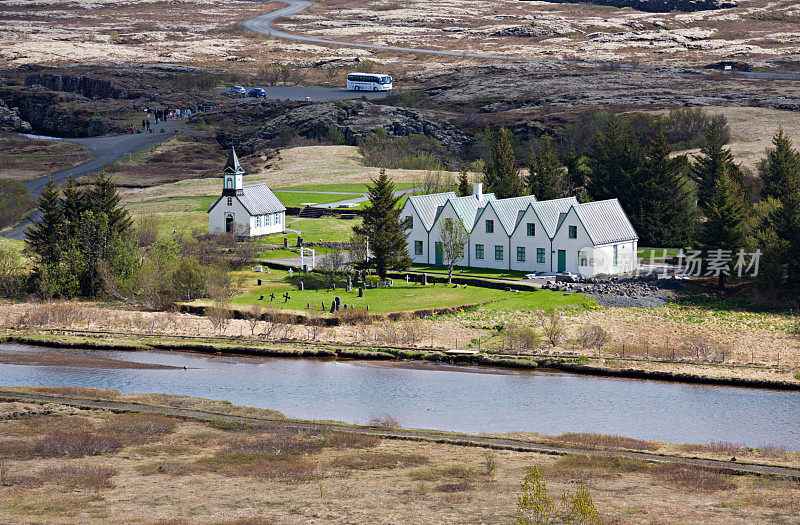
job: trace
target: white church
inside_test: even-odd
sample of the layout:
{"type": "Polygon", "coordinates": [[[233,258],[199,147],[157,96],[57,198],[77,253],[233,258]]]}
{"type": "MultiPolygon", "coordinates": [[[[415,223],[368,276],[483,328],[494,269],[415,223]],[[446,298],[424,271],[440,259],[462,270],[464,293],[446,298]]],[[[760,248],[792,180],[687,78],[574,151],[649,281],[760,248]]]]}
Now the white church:
{"type": "Polygon", "coordinates": [[[440,232],[444,221],[460,221],[469,237],[463,257],[455,266],[513,270],[542,274],[568,273],[581,276],[614,275],[635,271],[637,262],[638,236],[617,199],[580,204],[575,197],[538,201],[532,195],[498,200],[494,194],[483,194],[481,183],[473,185],[473,195],[461,197],[452,192],[408,197],[399,216],[406,226],[408,252],[414,264],[444,264],[440,232]]]}
{"type": "Polygon", "coordinates": [[[285,216],[286,208],[265,183],[243,186],[244,169],[240,165],[235,149],[231,147],[223,173],[223,188],[221,197],[212,204],[208,212],[209,213],[209,233],[229,233],[240,236],[250,237],[285,232],[285,216]]]}

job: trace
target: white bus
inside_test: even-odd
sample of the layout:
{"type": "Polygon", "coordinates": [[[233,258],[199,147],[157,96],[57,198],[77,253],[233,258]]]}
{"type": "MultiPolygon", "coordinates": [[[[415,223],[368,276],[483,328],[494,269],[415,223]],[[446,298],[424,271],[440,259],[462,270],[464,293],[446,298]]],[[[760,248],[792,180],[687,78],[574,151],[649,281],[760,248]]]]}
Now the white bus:
{"type": "Polygon", "coordinates": [[[381,74],[362,73],[356,72],[347,75],[347,89],[357,91],[387,91],[393,88],[392,79],[389,75],[381,74]]]}

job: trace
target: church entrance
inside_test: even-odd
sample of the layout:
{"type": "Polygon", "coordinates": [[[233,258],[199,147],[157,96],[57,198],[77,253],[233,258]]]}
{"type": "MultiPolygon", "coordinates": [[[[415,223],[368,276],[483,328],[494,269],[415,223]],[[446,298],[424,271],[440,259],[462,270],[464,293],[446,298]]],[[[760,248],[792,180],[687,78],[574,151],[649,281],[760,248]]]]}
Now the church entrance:
{"type": "Polygon", "coordinates": [[[234,218],[233,214],[227,214],[225,218],[225,232],[228,233],[233,233],[234,229],[234,218]]]}

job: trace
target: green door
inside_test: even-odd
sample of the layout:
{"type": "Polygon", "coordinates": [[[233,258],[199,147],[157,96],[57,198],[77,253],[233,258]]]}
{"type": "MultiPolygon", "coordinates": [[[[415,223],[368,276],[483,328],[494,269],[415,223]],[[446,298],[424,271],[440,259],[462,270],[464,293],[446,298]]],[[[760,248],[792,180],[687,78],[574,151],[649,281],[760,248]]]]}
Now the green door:
{"type": "Polygon", "coordinates": [[[444,264],[443,263],[443,254],[442,243],[440,242],[436,242],[435,245],[435,264],[440,265],[444,264]]]}
{"type": "Polygon", "coordinates": [[[566,271],[566,251],[564,250],[558,250],[558,270],[556,270],[560,273],[566,271]]]}

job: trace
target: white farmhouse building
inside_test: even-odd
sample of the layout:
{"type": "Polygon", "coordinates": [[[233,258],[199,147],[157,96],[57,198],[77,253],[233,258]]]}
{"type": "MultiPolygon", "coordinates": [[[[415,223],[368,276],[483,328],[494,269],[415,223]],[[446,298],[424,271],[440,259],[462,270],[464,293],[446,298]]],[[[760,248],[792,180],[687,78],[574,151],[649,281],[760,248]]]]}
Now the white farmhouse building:
{"type": "Polygon", "coordinates": [[[459,266],[513,270],[535,273],[570,273],[584,276],[621,274],[635,270],[638,237],[617,199],[581,204],[573,197],[538,202],[533,195],[506,199],[496,199],[495,194],[482,194],[482,184],[474,184],[472,196],[458,197],[452,192],[408,197],[400,216],[406,226],[408,251],[415,264],[442,264],[441,224],[446,220],[460,220],[469,235],[464,258],[458,262],[459,266]]]}
{"type": "Polygon", "coordinates": [[[244,170],[241,166],[235,151],[232,146],[223,173],[223,187],[222,196],[212,204],[208,212],[209,213],[209,233],[232,233],[236,235],[250,237],[285,232],[285,207],[265,183],[243,186],[244,170]]]}

